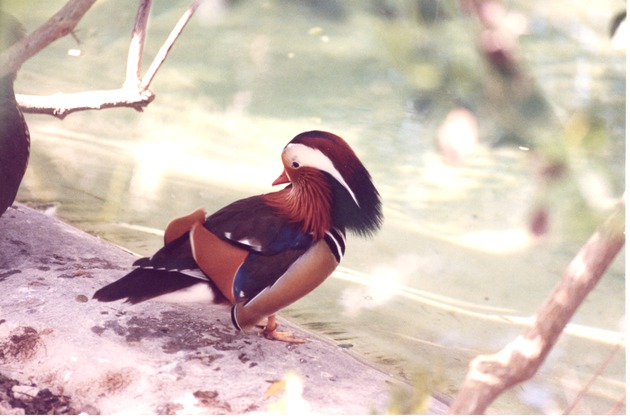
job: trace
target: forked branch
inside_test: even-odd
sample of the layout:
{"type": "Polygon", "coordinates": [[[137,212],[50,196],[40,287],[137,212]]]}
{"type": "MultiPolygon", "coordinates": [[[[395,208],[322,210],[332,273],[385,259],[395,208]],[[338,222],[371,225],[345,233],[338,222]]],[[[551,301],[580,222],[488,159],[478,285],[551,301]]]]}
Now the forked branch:
{"type": "MultiPolygon", "coordinates": [[[[24,113],[36,113],[52,115],[61,119],[73,112],[118,107],[130,107],[140,111],[154,99],[154,95],[149,89],[150,84],[171,49],[202,0],[194,0],[190,6],[178,22],[154,59],[146,74],[142,77],[142,61],[148,21],[152,0],[140,0],[132,33],[128,54],[126,76],[121,88],[116,89],[71,93],[58,93],[51,95],[16,95],[20,107],[24,113]]],[[[1,63],[8,62],[11,66],[1,70],[8,74],[11,69],[17,70],[21,64],[33,55],[60,37],[72,32],[78,22],[96,0],[70,0],[60,11],[37,30],[3,54],[1,63]],[[32,45],[38,45],[30,55],[24,52],[18,55],[14,50],[32,45]]]]}

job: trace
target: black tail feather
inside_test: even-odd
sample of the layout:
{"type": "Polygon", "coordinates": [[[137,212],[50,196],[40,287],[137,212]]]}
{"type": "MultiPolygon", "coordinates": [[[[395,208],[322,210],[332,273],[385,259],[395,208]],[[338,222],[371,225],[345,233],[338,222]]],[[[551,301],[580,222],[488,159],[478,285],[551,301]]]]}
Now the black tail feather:
{"type": "MultiPolygon", "coordinates": [[[[126,302],[134,304],[189,287],[196,284],[204,281],[175,271],[157,270],[138,268],[116,281],[102,288],[95,292],[93,299],[104,302],[110,302],[126,298],[126,302]]],[[[210,287],[212,287],[211,283],[207,282],[210,287]]]]}

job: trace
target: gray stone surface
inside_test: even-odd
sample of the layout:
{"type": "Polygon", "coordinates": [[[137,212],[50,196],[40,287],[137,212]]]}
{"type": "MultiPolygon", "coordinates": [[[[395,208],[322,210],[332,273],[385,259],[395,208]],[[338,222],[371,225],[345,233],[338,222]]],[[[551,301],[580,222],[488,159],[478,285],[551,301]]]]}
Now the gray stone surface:
{"type": "Polygon", "coordinates": [[[104,304],[90,299],[94,291],[126,273],[137,256],[29,208],[20,205],[12,207],[0,219],[0,373],[20,383],[19,387],[32,387],[68,397],[77,412],[109,414],[135,414],[186,413],[207,414],[265,412],[275,407],[329,414],[358,414],[384,411],[390,399],[393,378],[358,359],[331,343],[281,321],[282,328],[294,331],[296,336],[307,339],[307,343],[299,345],[270,341],[256,335],[240,333],[232,329],[227,306],[197,305],[178,305],[159,302],[147,302],[134,306],[116,302],[104,304]],[[281,380],[292,373],[298,377],[303,390],[298,386],[293,398],[294,386],[283,388],[281,380]]]}

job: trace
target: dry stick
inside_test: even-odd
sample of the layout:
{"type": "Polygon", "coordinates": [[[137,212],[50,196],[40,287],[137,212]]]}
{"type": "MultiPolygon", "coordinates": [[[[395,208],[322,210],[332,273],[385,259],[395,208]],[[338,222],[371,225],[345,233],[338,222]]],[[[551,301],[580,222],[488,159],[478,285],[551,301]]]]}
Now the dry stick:
{"type": "Polygon", "coordinates": [[[51,95],[31,95],[17,94],[16,96],[21,110],[25,113],[33,113],[50,115],[62,119],[71,113],[80,111],[91,110],[99,110],[108,108],[127,107],[133,108],[140,111],[154,99],[154,94],[147,90],[140,92],[135,92],[129,89],[124,89],[102,90],[72,93],[59,93],[51,95]]]}
{"type": "Polygon", "coordinates": [[[62,119],[70,113],[85,110],[97,110],[118,107],[130,107],[140,111],[154,99],[154,94],[148,90],[149,85],[174,43],[181,33],[184,27],[202,0],[195,0],[177,24],[175,28],[160,50],[149,70],[141,82],[140,74],[143,48],[151,0],[140,0],[128,55],[127,70],[126,78],[122,88],[118,89],[71,93],[59,93],[45,96],[33,95],[16,95],[22,111],[28,113],[37,113],[51,115],[62,119]]]}
{"type": "Polygon", "coordinates": [[[13,45],[0,55],[0,78],[8,74],[16,72],[24,62],[56,40],[72,32],[78,23],[96,0],[69,0],[64,7],[60,10],[34,32],[13,45]]]}
{"type": "Polygon", "coordinates": [[[607,357],[594,374],[587,384],[583,387],[570,405],[564,410],[562,414],[566,415],[570,414],[577,405],[595,382],[602,374],[607,366],[612,360],[616,354],[622,347],[620,343],[617,343],[613,348],[607,357]]]}
{"type": "Polygon", "coordinates": [[[177,23],[160,49],[146,73],[140,85],[140,89],[147,89],[158,70],[166,58],[170,50],[192,16],[203,0],[194,0],[189,8],[180,19],[177,23]]]}
{"type": "Polygon", "coordinates": [[[127,62],[126,77],[122,88],[145,90],[140,88],[142,60],[146,35],[146,30],[151,7],[152,5],[152,0],[140,0],[132,33],[132,38],[129,47],[127,62]]]}
{"type": "Polygon", "coordinates": [[[532,326],[496,354],[479,356],[472,360],[464,383],[450,408],[450,414],[482,414],[497,396],[514,385],[532,377],[541,365],[580,304],[594,287],[625,243],[625,206],[623,200],[601,227],[593,234],[568,266],[559,282],[535,315],[532,326]]]}

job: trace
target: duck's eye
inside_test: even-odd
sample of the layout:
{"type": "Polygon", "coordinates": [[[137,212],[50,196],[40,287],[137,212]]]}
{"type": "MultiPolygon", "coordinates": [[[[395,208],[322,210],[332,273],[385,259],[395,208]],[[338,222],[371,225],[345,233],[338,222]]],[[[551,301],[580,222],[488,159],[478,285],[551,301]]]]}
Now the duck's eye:
{"type": "Polygon", "coordinates": [[[295,161],[294,160],[291,164],[292,168],[298,168],[300,167],[300,163],[295,161]]]}

